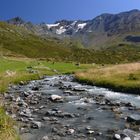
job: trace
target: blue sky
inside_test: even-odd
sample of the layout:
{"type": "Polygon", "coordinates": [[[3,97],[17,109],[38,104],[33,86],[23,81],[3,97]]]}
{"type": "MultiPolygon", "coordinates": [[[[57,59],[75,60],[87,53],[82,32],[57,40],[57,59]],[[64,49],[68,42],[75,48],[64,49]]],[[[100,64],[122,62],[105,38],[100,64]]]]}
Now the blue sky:
{"type": "Polygon", "coordinates": [[[58,20],[64,19],[73,20],[81,19],[84,20],[91,19],[103,13],[117,13],[119,12],[126,11],[134,9],[140,9],[140,0],[0,0],[0,20],[3,20],[11,18],[17,16],[19,16],[28,21],[33,21],[31,22],[38,23],[43,22],[52,23],[58,20]]]}

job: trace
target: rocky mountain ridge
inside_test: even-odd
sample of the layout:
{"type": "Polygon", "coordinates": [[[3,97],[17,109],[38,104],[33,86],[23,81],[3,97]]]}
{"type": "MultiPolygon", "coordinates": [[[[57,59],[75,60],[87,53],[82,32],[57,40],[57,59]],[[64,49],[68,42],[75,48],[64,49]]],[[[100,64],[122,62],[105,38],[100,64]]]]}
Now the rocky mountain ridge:
{"type": "MultiPolygon", "coordinates": [[[[120,14],[103,14],[91,20],[87,20],[85,21],[81,20],[73,21],[64,20],[58,21],[53,24],[42,23],[40,24],[34,24],[30,22],[26,22],[19,17],[14,18],[7,21],[9,24],[13,24],[19,26],[23,26],[27,29],[37,34],[42,36],[57,37],[60,39],[68,38],[76,40],[78,40],[83,46],[88,47],[99,46],[103,46],[103,44],[113,44],[110,42],[112,42],[117,39],[120,42],[124,41],[128,34],[129,35],[136,34],[140,32],[140,11],[138,10],[131,10],[131,11],[119,13],[120,14]]],[[[137,43],[140,42],[140,41],[137,41],[137,43]]]]}

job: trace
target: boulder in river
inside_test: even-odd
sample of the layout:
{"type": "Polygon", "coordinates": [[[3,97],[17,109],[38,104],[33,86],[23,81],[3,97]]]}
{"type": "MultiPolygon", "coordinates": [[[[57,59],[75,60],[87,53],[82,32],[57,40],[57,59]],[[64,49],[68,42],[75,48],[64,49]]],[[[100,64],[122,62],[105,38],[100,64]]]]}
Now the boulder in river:
{"type": "Polygon", "coordinates": [[[50,99],[53,101],[62,101],[63,99],[61,96],[57,95],[51,95],[50,99]]]}
{"type": "Polygon", "coordinates": [[[131,115],[127,117],[127,122],[134,123],[138,125],[140,125],[140,115],[134,115],[136,114],[132,115],[131,115]]]}

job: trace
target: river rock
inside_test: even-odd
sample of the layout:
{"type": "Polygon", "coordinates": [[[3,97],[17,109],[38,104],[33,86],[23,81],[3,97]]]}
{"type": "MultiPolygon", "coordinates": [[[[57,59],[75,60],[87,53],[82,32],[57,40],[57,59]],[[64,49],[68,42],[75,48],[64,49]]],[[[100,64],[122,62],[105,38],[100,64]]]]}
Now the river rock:
{"type": "Polygon", "coordinates": [[[123,130],[123,134],[121,134],[121,135],[123,138],[127,138],[126,140],[128,139],[128,140],[131,140],[132,137],[134,140],[140,140],[140,133],[138,133],[130,129],[125,129],[123,130]],[[128,138],[128,137],[130,137],[128,138]],[[130,138],[130,139],[129,139],[130,138]]]}
{"type": "Polygon", "coordinates": [[[50,99],[53,101],[60,101],[64,99],[60,96],[58,95],[51,95],[50,99]]]}
{"type": "Polygon", "coordinates": [[[82,88],[78,87],[80,88],[76,87],[72,89],[74,90],[73,91],[81,92],[82,91],[87,91],[83,88],[82,88]]]}
{"type": "Polygon", "coordinates": [[[19,112],[20,116],[26,117],[30,118],[32,115],[33,114],[29,113],[20,112],[20,114],[19,112]]]}
{"type": "Polygon", "coordinates": [[[41,140],[49,140],[48,136],[44,136],[41,140]]]}
{"type": "Polygon", "coordinates": [[[131,138],[130,137],[126,137],[121,140],[131,140],[131,138]]]}
{"type": "Polygon", "coordinates": [[[37,91],[39,90],[39,87],[35,86],[36,87],[32,87],[32,90],[37,91]]]}
{"type": "Polygon", "coordinates": [[[86,134],[94,134],[96,132],[92,130],[90,130],[86,132],[88,133],[86,134]]]}
{"type": "Polygon", "coordinates": [[[20,127],[20,132],[21,134],[25,133],[29,133],[30,132],[28,128],[26,128],[22,127],[21,129],[20,127]]]}
{"type": "Polygon", "coordinates": [[[4,98],[10,100],[8,101],[13,101],[14,96],[10,94],[5,93],[4,96],[4,98]]]}
{"type": "Polygon", "coordinates": [[[31,128],[37,129],[41,128],[42,124],[42,123],[37,121],[33,121],[31,125],[31,128]]]}
{"type": "Polygon", "coordinates": [[[91,130],[91,128],[92,127],[88,126],[84,129],[89,130],[91,130]]]}
{"type": "Polygon", "coordinates": [[[50,118],[48,117],[43,117],[42,120],[45,121],[50,121],[50,118]]]}
{"type": "Polygon", "coordinates": [[[115,134],[114,136],[114,140],[121,140],[121,136],[119,134],[115,134]]]}
{"type": "Polygon", "coordinates": [[[27,96],[31,95],[27,92],[25,92],[23,93],[25,97],[29,97],[27,96]]]}
{"type": "Polygon", "coordinates": [[[20,81],[19,84],[20,85],[22,86],[26,83],[24,81],[20,81]]]}
{"type": "Polygon", "coordinates": [[[127,107],[131,107],[135,106],[131,103],[129,102],[124,105],[127,107]]]}
{"type": "Polygon", "coordinates": [[[73,129],[68,129],[67,132],[67,134],[72,134],[76,131],[73,129]]]}
{"type": "Polygon", "coordinates": [[[136,114],[132,115],[131,115],[127,117],[127,122],[133,123],[133,122],[137,124],[138,125],[140,125],[140,115],[134,115],[136,114]]]}

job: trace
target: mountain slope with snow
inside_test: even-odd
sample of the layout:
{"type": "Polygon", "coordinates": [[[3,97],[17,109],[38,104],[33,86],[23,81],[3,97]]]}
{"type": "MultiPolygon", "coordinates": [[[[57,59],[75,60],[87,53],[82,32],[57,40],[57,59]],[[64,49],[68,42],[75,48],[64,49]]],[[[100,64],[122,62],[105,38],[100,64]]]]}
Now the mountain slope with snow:
{"type": "Polygon", "coordinates": [[[41,24],[33,24],[30,22],[26,22],[21,19],[21,18],[17,17],[7,21],[9,24],[13,24],[18,26],[22,26],[26,27],[26,29],[31,31],[36,34],[45,37],[53,37],[61,39],[66,39],[66,38],[71,40],[80,42],[84,47],[95,48],[97,49],[115,45],[118,44],[126,43],[128,44],[135,43],[136,45],[140,43],[140,40],[136,42],[134,42],[134,38],[132,42],[131,39],[127,40],[128,35],[129,36],[133,36],[137,38],[139,38],[138,34],[140,33],[140,11],[138,10],[131,10],[133,11],[124,12],[117,14],[103,14],[91,20],[84,21],[80,20],[72,21],[65,20],[57,21],[56,23],[52,24],[43,23],[41,24]]]}

